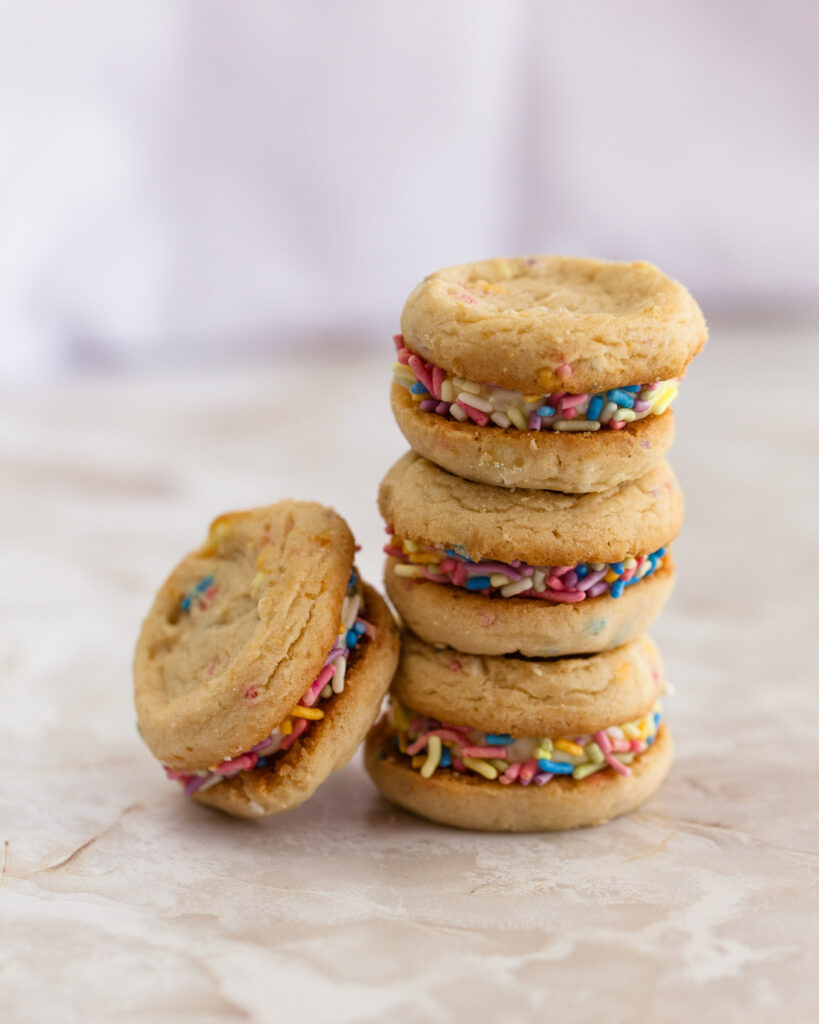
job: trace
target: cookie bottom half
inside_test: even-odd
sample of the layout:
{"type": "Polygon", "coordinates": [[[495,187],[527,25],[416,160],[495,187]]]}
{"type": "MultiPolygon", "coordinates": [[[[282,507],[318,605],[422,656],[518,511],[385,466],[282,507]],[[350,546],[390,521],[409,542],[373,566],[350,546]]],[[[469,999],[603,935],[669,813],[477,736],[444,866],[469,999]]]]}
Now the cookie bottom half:
{"type": "Polygon", "coordinates": [[[427,780],[408,765],[407,759],[394,750],[389,722],[382,720],[373,729],[367,739],[365,750],[365,765],[375,784],[386,798],[408,811],[442,824],[465,829],[499,832],[532,832],[557,831],[601,824],[636,809],[658,788],[670,770],[673,752],[672,739],[667,726],[663,723],[652,746],[634,761],[630,776],[623,776],[612,771],[600,772],[582,780],[555,778],[543,787],[503,786],[496,782],[448,771],[439,771],[427,780]]]}
{"type": "Polygon", "coordinates": [[[406,389],[393,383],[391,395],[392,409],[399,427],[412,448],[421,455],[455,475],[477,482],[508,488],[544,489],[572,493],[599,492],[641,477],[660,461],[670,448],[674,437],[674,419],[671,411],[634,422],[619,431],[574,432],[534,431],[462,423],[420,410],[406,389]]]}
{"type": "Polygon", "coordinates": [[[670,554],[666,554],[661,565],[653,575],[626,589],[618,599],[605,595],[571,604],[557,604],[526,597],[489,597],[446,584],[396,576],[393,570],[398,560],[388,557],[385,572],[386,590],[398,613],[412,632],[431,644],[449,646],[470,654],[498,655],[519,653],[527,657],[545,658],[604,651],[631,641],[647,631],[670,596],[674,580],[674,564],[670,554]]]}
{"type": "Polygon", "coordinates": [[[274,764],[244,772],[193,794],[193,799],[237,817],[258,818],[295,808],[309,798],[329,775],[349,762],[378,714],[397,665],[399,650],[399,638],[397,626],[385,602],[373,588],[364,583],[364,599],[368,618],[378,631],[375,637],[362,646],[347,670],[345,689],[329,701],[325,717],[288,750],[276,756],[274,764]]]}

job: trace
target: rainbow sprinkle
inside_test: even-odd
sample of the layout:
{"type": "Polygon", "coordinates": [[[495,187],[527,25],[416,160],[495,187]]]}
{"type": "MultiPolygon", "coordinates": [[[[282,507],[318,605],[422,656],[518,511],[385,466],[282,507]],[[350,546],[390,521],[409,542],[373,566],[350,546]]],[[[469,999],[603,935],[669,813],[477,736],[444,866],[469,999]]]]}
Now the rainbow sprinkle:
{"type": "Polygon", "coordinates": [[[486,596],[534,598],[559,603],[574,603],[606,594],[617,600],[625,589],[649,577],[657,570],[666,554],[665,546],[647,555],[629,555],[615,563],[580,562],[570,566],[532,566],[518,559],[508,562],[486,559],[472,560],[463,546],[436,547],[396,537],[392,527],[386,526],[391,541],[382,548],[386,554],[398,560],[393,570],[397,576],[452,585],[486,596]]]}
{"type": "Polygon", "coordinates": [[[213,575],[206,575],[196,585],[187,592],[181,603],[181,610],[188,613],[194,609],[201,610],[206,609],[219,588],[213,575]]]}
{"type": "MultiPolygon", "coordinates": [[[[519,391],[452,375],[413,353],[404,345],[403,334],[393,336],[398,358],[393,365],[393,376],[396,383],[406,388],[421,411],[479,425],[530,431],[591,432],[604,428],[621,430],[629,423],[665,412],[677,396],[680,378],[643,384],[621,386],[597,393],[574,394],[566,391],[526,394],[519,391]]],[[[572,376],[570,364],[564,364],[555,371],[566,381],[572,376]]]]}
{"type": "MultiPolygon", "coordinates": [[[[273,732],[247,751],[207,769],[196,771],[176,771],[164,765],[167,778],[179,781],[183,785],[185,794],[189,795],[256,768],[268,768],[274,762],[276,755],[287,750],[309,730],[313,722],[325,718],[325,711],[318,706],[344,690],[348,658],[351,652],[359,643],[376,637],[375,627],[358,614],[363,611],[363,596],[358,573],[353,568],[344,600],[337,638],[318,675],[299,702],[273,732]]],[[[251,686],[246,693],[246,697],[253,700],[258,694],[257,688],[251,686]]]]}
{"type": "Polygon", "coordinates": [[[644,716],[618,726],[610,726],[589,734],[554,739],[549,737],[514,738],[507,734],[484,733],[468,727],[451,725],[420,714],[406,707],[392,695],[389,714],[394,746],[425,779],[442,769],[479,776],[502,784],[543,785],[559,775],[579,781],[608,767],[623,776],[631,775],[631,763],[654,742],[662,719],[662,710],[659,702],[644,716]]]}

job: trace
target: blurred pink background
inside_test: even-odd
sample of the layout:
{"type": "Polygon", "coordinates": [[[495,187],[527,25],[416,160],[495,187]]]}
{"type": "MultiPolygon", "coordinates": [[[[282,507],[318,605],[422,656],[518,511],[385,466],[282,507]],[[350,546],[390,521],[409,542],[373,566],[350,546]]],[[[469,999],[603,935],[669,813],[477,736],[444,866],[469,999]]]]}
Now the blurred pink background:
{"type": "Polygon", "coordinates": [[[68,5],[6,2],[0,44],[0,176],[0,378],[8,382],[96,367],[188,366],[333,343],[387,344],[407,292],[424,274],[442,265],[499,254],[559,252],[654,261],[690,286],[710,316],[803,317],[816,312],[819,225],[816,44],[819,9],[813,2],[524,2],[252,2],[228,4],[204,0],[79,1],[68,5]]]}

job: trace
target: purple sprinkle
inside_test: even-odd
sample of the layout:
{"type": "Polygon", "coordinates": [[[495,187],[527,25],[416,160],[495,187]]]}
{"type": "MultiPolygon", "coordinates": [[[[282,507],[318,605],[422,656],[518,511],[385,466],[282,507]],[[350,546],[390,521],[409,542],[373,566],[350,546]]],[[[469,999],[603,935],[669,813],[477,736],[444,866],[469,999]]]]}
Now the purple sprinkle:
{"type": "Polygon", "coordinates": [[[472,575],[481,575],[495,573],[501,573],[507,575],[512,580],[517,581],[521,579],[521,573],[505,563],[494,561],[482,561],[475,563],[466,565],[467,574],[472,575]]]}
{"type": "Polygon", "coordinates": [[[185,795],[190,796],[203,786],[209,780],[208,777],[200,776],[195,776],[187,782],[184,787],[184,791],[185,795]]]}
{"type": "Polygon", "coordinates": [[[576,583],[576,589],[581,590],[588,591],[603,579],[607,572],[607,569],[603,569],[595,572],[591,572],[584,578],[576,583]]]}
{"type": "Polygon", "coordinates": [[[538,772],[534,777],[532,781],[537,785],[541,786],[547,783],[554,777],[552,773],[538,772]]]}
{"type": "Polygon", "coordinates": [[[597,597],[607,592],[609,587],[608,583],[601,581],[596,583],[586,591],[588,597],[597,597]]]}
{"type": "MultiPolygon", "coordinates": [[[[531,577],[534,573],[534,568],[528,565],[520,567],[520,572],[523,577],[531,577]]],[[[514,564],[513,562],[509,564],[514,564]]]]}
{"type": "Polygon", "coordinates": [[[564,575],[563,580],[567,588],[575,591],[578,580],[576,571],[572,570],[564,575]]]}
{"type": "Polygon", "coordinates": [[[540,430],[542,421],[540,416],[534,411],[529,414],[528,426],[530,430],[540,430]]]}
{"type": "Polygon", "coordinates": [[[647,411],[650,407],[650,402],[643,400],[635,399],[633,408],[635,412],[642,412],[647,411]]]}
{"type": "Polygon", "coordinates": [[[442,401],[438,401],[435,407],[435,412],[439,415],[444,415],[448,414],[450,407],[449,403],[442,401]]]}
{"type": "Polygon", "coordinates": [[[419,403],[420,411],[429,412],[434,412],[436,409],[438,403],[432,398],[426,399],[419,403]]]}

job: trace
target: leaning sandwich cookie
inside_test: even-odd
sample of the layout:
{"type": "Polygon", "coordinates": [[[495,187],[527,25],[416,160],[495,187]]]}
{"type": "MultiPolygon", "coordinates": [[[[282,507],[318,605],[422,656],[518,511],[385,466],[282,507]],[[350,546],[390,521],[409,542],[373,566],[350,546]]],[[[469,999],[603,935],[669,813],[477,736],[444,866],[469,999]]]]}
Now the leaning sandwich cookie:
{"type": "Polygon", "coordinates": [[[539,658],[600,651],[627,642],[644,633],[662,609],[673,585],[674,569],[668,545],[678,533],[683,517],[682,494],[669,465],[664,460],[638,479],[605,491],[580,495],[534,490],[508,490],[458,478],[410,451],[395,464],[381,483],[378,502],[388,533],[385,581],[389,596],[407,626],[426,641],[477,654],[515,654],[539,658]]]}
{"type": "Polygon", "coordinates": [[[345,521],[333,511],[315,503],[286,501],[272,506],[220,516],[212,525],[204,545],[183,559],[160,589],[139,636],[134,662],[135,698],[140,734],[167,771],[194,799],[241,817],[259,817],[289,809],[306,800],[329,774],[349,761],[377,714],[395,668],[399,644],[397,627],[382,597],[360,579],[353,563],[355,544],[345,521]]]}
{"type": "Polygon", "coordinates": [[[660,699],[666,689],[659,654],[647,636],[596,656],[539,661],[467,655],[450,648],[436,649],[407,633],[398,670],[391,689],[391,709],[371,731],[366,746],[366,767],[383,794],[404,808],[444,824],[491,831],[546,831],[598,824],[636,808],[659,786],[671,766],[671,738],[663,721],[660,699]]]}
{"type": "Polygon", "coordinates": [[[454,473],[487,484],[581,492],[603,490],[643,474],[666,454],[675,433],[670,408],[689,362],[705,344],[708,329],[696,303],[685,288],[648,263],[619,263],[563,257],[535,257],[493,260],[446,268],[425,278],[408,297],[401,318],[402,334],[397,335],[392,406],[399,426],[414,450],[454,473]]]}

